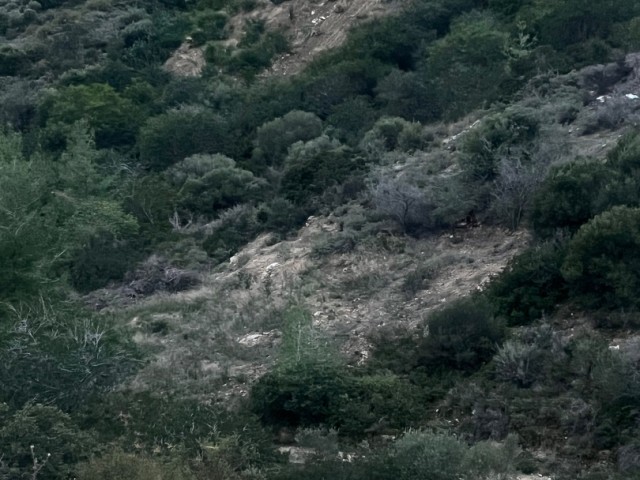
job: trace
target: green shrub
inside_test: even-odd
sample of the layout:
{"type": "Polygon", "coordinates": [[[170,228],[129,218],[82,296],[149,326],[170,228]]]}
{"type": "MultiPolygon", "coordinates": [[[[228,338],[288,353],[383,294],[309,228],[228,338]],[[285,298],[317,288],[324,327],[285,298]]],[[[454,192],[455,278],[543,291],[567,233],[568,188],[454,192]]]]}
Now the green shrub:
{"type": "Polygon", "coordinates": [[[354,145],[358,143],[366,131],[370,129],[377,117],[377,112],[370,98],[366,96],[357,96],[332,107],[331,112],[327,118],[327,123],[336,129],[330,133],[331,135],[350,145],[354,145]]]}
{"type": "Polygon", "coordinates": [[[566,229],[573,233],[583,224],[602,210],[602,194],[604,185],[611,176],[611,170],[601,163],[594,161],[587,162],[577,161],[557,167],[551,172],[534,197],[531,219],[534,230],[542,236],[548,236],[558,229],[566,229]]]}
{"type": "Polygon", "coordinates": [[[286,158],[280,187],[280,191],[283,196],[297,205],[303,205],[311,203],[315,197],[323,193],[327,188],[341,183],[363,168],[363,160],[358,156],[354,155],[351,149],[343,145],[338,141],[323,135],[305,143],[297,142],[291,146],[286,158]]]}
{"type": "Polygon", "coordinates": [[[105,232],[91,238],[86,245],[72,253],[69,268],[71,285],[82,294],[105,286],[111,281],[122,279],[127,271],[134,265],[136,260],[140,259],[140,254],[131,242],[116,240],[112,234],[105,232]]]}
{"type": "Polygon", "coordinates": [[[510,78],[510,73],[507,68],[508,57],[504,47],[509,37],[503,26],[489,14],[484,12],[475,11],[460,16],[453,22],[450,33],[427,47],[427,55],[425,69],[439,107],[447,118],[454,119],[482,105],[496,100],[510,92],[507,83],[510,78]]]}
{"type": "Polygon", "coordinates": [[[553,312],[557,304],[567,297],[567,287],[560,269],[565,256],[565,248],[561,243],[549,242],[531,248],[512,259],[502,273],[491,282],[486,292],[487,297],[493,306],[497,315],[505,318],[509,326],[525,325],[547,313],[553,312]]]}
{"type": "Polygon", "coordinates": [[[142,115],[139,108],[130,100],[123,97],[110,86],[105,84],[92,84],[65,87],[52,95],[46,100],[41,108],[41,113],[47,122],[47,127],[54,136],[57,130],[61,130],[64,134],[68,134],[72,125],[82,119],[86,119],[89,125],[95,132],[96,145],[100,148],[106,148],[133,144],[142,119],[142,115]]]}
{"type": "Polygon", "coordinates": [[[0,449],[4,453],[0,465],[0,473],[4,478],[23,479],[39,478],[43,480],[65,478],[70,478],[76,463],[89,457],[96,447],[95,440],[90,435],[81,431],[68,415],[63,413],[55,407],[38,404],[28,404],[18,411],[10,413],[6,405],[0,404],[0,449]],[[34,468],[39,468],[38,472],[34,474],[34,468]]]}
{"type": "Polygon", "coordinates": [[[221,213],[219,217],[208,225],[206,234],[202,246],[209,256],[217,262],[222,262],[230,258],[241,247],[253,238],[259,232],[259,226],[256,219],[256,213],[255,208],[242,205],[239,205],[221,213]]]}
{"type": "Polygon", "coordinates": [[[499,380],[513,383],[521,387],[529,387],[543,375],[547,359],[552,356],[559,357],[560,344],[557,337],[549,325],[544,324],[537,327],[527,328],[517,331],[513,338],[509,339],[500,347],[493,360],[496,375],[499,380]]]}
{"type": "Polygon", "coordinates": [[[638,307],[640,286],[640,209],[619,206],[597,216],[581,227],[568,244],[567,255],[562,266],[562,273],[568,284],[572,294],[585,305],[591,307],[638,307]]]}
{"type": "Polygon", "coordinates": [[[180,208],[197,215],[202,215],[209,218],[220,210],[233,207],[241,203],[259,199],[266,187],[265,181],[256,177],[250,172],[237,167],[233,160],[223,155],[200,155],[191,156],[174,165],[168,170],[167,175],[174,187],[178,190],[177,197],[177,203],[180,208]]]}
{"type": "Polygon", "coordinates": [[[355,438],[362,437],[365,433],[373,435],[400,431],[410,426],[418,424],[421,414],[419,390],[405,381],[393,375],[373,375],[354,378],[338,400],[336,408],[329,417],[328,424],[337,429],[340,434],[355,438]]]}
{"type": "Polygon", "coordinates": [[[140,152],[140,158],[143,164],[153,170],[160,171],[196,153],[225,153],[231,149],[231,140],[227,122],[213,111],[198,107],[182,107],[152,118],[142,127],[138,141],[140,152]]]}
{"type": "Polygon", "coordinates": [[[518,106],[512,106],[500,113],[494,114],[485,119],[482,124],[471,131],[465,136],[459,161],[460,166],[467,180],[479,183],[494,180],[498,173],[499,161],[502,155],[509,154],[514,147],[527,148],[535,141],[539,134],[540,122],[537,112],[531,109],[518,106]]]}
{"type": "Polygon", "coordinates": [[[419,364],[435,370],[444,369],[456,369],[466,371],[476,370],[491,359],[497,348],[504,338],[505,333],[502,321],[494,317],[489,303],[483,297],[468,297],[454,302],[448,306],[431,314],[427,320],[425,337],[420,347],[420,353],[419,364]]]}
{"type": "Polygon", "coordinates": [[[299,141],[308,141],[319,136],[322,132],[322,122],[317,116],[311,113],[300,111],[292,111],[281,117],[277,118],[264,124],[257,129],[256,146],[258,148],[268,164],[281,164],[290,146],[299,141]]]}
{"type": "Polygon", "coordinates": [[[305,364],[292,364],[272,371],[261,377],[253,387],[251,393],[252,410],[259,415],[262,421],[268,425],[313,426],[323,424],[329,424],[342,401],[342,397],[348,390],[349,385],[353,380],[343,368],[318,362],[305,362],[305,364]]]}
{"type": "Polygon", "coordinates": [[[517,451],[515,438],[509,437],[503,446],[481,442],[469,448],[466,444],[450,434],[424,431],[409,431],[391,445],[381,459],[371,463],[381,470],[377,475],[372,471],[374,478],[382,480],[394,478],[404,480],[423,478],[433,480],[455,480],[461,478],[488,478],[508,474],[513,471],[513,464],[517,451]]]}

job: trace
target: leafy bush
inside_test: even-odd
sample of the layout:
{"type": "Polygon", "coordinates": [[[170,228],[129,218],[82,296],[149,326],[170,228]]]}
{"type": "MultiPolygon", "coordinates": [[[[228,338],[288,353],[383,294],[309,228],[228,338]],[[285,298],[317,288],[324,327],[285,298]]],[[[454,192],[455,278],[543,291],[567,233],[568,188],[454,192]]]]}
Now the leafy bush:
{"type": "Polygon", "coordinates": [[[219,154],[215,155],[194,155],[187,158],[170,168],[167,174],[171,182],[178,191],[177,199],[179,207],[197,215],[210,217],[220,210],[232,207],[244,202],[259,199],[266,186],[264,180],[257,178],[250,172],[237,167],[233,160],[225,156],[219,154]]]}
{"type": "Polygon", "coordinates": [[[499,164],[502,155],[509,154],[514,147],[518,147],[522,150],[528,148],[538,136],[540,127],[540,121],[536,112],[531,109],[518,106],[508,108],[503,112],[492,115],[486,118],[480,126],[474,129],[465,136],[459,161],[460,166],[466,178],[470,181],[478,183],[494,180],[498,174],[499,164]]]}
{"type": "Polygon", "coordinates": [[[113,235],[107,232],[103,232],[89,239],[87,244],[73,252],[69,263],[70,283],[78,292],[85,293],[106,286],[110,281],[122,279],[124,275],[140,257],[140,253],[131,242],[116,240],[113,235]]]}
{"type": "Polygon", "coordinates": [[[537,246],[533,247],[512,259],[502,273],[491,282],[486,293],[487,297],[495,309],[496,314],[506,319],[509,326],[527,324],[540,317],[545,313],[550,313],[555,309],[556,305],[567,297],[567,286],[560,270],[565,256],[565,248],[562,243],[548,242],[537,246]]]}
{"type": "Polygon", "coordinates": [[[498,99],[506,93],[509,72],[507,68],[508,58],[504,47],[508,40],[508,35],[503,26],[487,13],[475,11],[471,13],[462,15],[453,22],[450,33],[427,48],[427,55],[425,68],[439,106],[447,118],[454,119],[473,109],[498,99]]]}
{"type": "Polygon", "coordinates": [[[557,337],[549,325],[542,325],[538,327],[527,328],[516,333],[515,337],[506,341],[499,349],[494,358],[495,371],[498,379],[516,384],[521,387],[531,386],[543,372],[547,357],[552,356],[558,357],[560,347],[557,337]]]}
{"type": "Polygon", "coordinates": [[[90,127],[95,131],[96,143],[99,148],[107,148],[117,146],[133,144],[142,119],[141,113],[138,107],[129,100],[123,97],[110,86],[105,84],[90,84],[65,87],[52,95],[41,107],[43,117],[46,118],[48,135],[68,134],[71,125],[81,119],[86,119],[90,127]]]}
{"type": "Polygon", "coordinates": [[[0,449],[4,453],[0,464],[0,472],[5,478],[20,479],[28,479],[39,478],[43,480],[65,478],[70,478],[76,463],[88,457],[96,447],[95,440],[89,435],[81,431],[68,415],[62,412],[55,407],[38,404],[29,404],[11,414],[6,405],[0,404],[0,416],[2,427],[0,427],[0,449]]]}
{"type": "MultiPolygon", "coordinates": [[[[515,438],[509,437],[504,445],[497,446],[481,442],[469,448],[463,442],[449,434],[424,431],[409,431],[395,442],[387,451],[383,461],[376,466],[381,469],[381,473],[372,478],[386,479],[395,478],[405,480],[420,478],[427,478],[435,480],[452,480],[460,478],[488,478],[492,475],[506,474],[513,471],[513,464],[517,451],[515,438]]],[[[374,465],[378,463],[374,460],[374,465]]]]}
{"type": "Polygon", "coordinates": [[[489,303],[483,297],[469,297],[457,301],[442,309],[431,314],[427,320],[425,337],[420,347],[419,363],[427,368],[440,369],[456,369],[466,371],[477,370],[492,357],[505,335],[503,322],[493,316],[492,309],[489,303]]]}
{"type": "Polygon", "coordinates": [[[377,210],[397,223],[405,233],[414,235],[439,229],[451,225],[472,209],[472,204],[462,191],[462,186],[456,178],[444,179],[439,177],[415,178],[408,179],[406,175],[395,176],[390,172],[380,171],[369,187],[371,200],[377,210]],[[419,181],[423,184],[419,187],[415,184],[419,181]]]}
{"type": "Polygon", "coordinates": [[[597,216],[581,227],[568,244],[567,255],[562,266],[562,273],[568,284],[572,294],[584,304],[591,307],[637,307],[640,289],[640,209],[619,206],[597,216]]]}
{"type": "Polygon", "coordinates": [[[255,208],[241,205],[239,205],[221,213],[218,218],[209,224],[206,229],[206,234],[202,246],[209,256],[218,262],[224,261],[231,257],[238,249],[254,237],[259,232],[259,226],[256,219],[256,213],[255,208]]]}
{"type": "Polygon", "coordinates": [[[281,117],[277,118],[264,124],[257,129],[256,146],[260,153],[264,158],[268,165],[282,163],[289,147],[299,141],[308,141],[319,136],[322,132],[322,122],[317,116],[311,113],[300,111],[292,111],[281,117]]]}
{"type": "Polygon", "coordinates": [[[271,371],[259,379],[252,389],[251,396],[252,408],[267,425],[311,426],[328,423],[338,408],[341,402],[341,396],[345,394],[352,379],[343,369],[321,363],[314,362],[301,365],[295,364],[271,371]]]}
{"type": "Polygon", "coordinates": [[[138,141],[141,161],[152,170],[160,171],[196,153],[224,153],[231,149],[227,122],[211,110],[197,107],[182,107],[152,118],[142,127],[138,141]]]}
{"type": "Polygon", "coordinates": [[[602,163],[593,161],[589,162],[576,161],[555,168],[541,186],[534,198],[531,215],[532,225],[537,233],[544,236],[550,235],[557,229],[566,229],[572,232],[576,231],[580,226],[602,210],[602,193],[607,177],[611,177],[610,170],[602,163]]]}
{"type": "Polygon", "coordinates": [[[338,141],[323,135],[305,143],[297,142],[291,146],[286,158],[280,187],[280,191],[283,196],[295,204],[302,205],[311,203],[314,197],[324,192],[328,187],[341,183],[363,167],[361,158],[353,154],[351,149],[343,145],[338,141]]]}
{"type": "Polygon", "coordinates": [[[342,398],[340,407],[332,416],[330,422],[341,434],[357,438],[365,433],[372,434],[383,434],[387,432],[396,432],[418,423],[423,412],[421,411],[419,390],[408,383],[393,375],[372,375],[355,378],[351,387],[342,398]]]}

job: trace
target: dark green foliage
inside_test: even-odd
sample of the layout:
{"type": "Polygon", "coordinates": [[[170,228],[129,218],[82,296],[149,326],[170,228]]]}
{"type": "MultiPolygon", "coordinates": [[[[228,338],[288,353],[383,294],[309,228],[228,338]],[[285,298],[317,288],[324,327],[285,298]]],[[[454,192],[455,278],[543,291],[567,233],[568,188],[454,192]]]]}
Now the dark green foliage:
{"type": "Polygon", "coordinates": [[[186,16],[177,12],[163,11],[158,9],[151,16],[150,26],[146,26],[139,31],[125,38],[122,51],[115,50],[112,54],[113,57],[121,59],[126,65],[140,70],[165,61],[173,50],[180,45],[191,26],[186,16]]]}
{"type": "Polygon", "coordinates": [[[361,437],[368,433],[379,433],[391,429],[403,429],[416,421],[419,396],[417,390],[395,376],[383,375],[358,377],[350,373],[340,366],[316,362],[304,362],[277,369],[262,377],[252,389],[252,408],[266,424],[274,426],[305,426],[324,425],[338,429],[341,434],[356,438],[361,437]]]}
{"type": "Polygon", "coordinates": [[[228,16],[226,13],[219,11],[207,11],[203,12],[198,12],[194,22],[197,28],[191,35],[195,43],[198,45],[202,44],[210,40],[222,40],[226,37],[225,26],[228,20],[228,16]]]}
{"type": "Polygon", "coordinates": [[[282,234],[285,234],[301,226],[309,216],[305,208],[295,205],[290,201],[280,197],[276,197],[271,200],[261,205],[258,210],[256,217],[257,221],[262,225],[265,230],[282,234]]]}
{"type": "Polygon", "coordinates": [[[288,41],[284,35],[278,32],[266,32],[260,39],[258,43],[244,49],[240,49],[229,57],[224,60],[225,68],[230,74],[239,75],[247,80],[251,80],[262,70],[271,65],[272,60],[275,55],[287,52],[289,49],[288,41]]]}
{"type": "Polygon", "coordinates": [[[231,147],[228,126],[224,119],[212,111],[207,109],[196,107],[182,107],[152,118],[142,127],[138,141],[141,161],[152,170],[160,171],[196,153],[226,153],[231,147]]]}
{"type": "Polygon", "coordinates": [[[361,437],[365,434],[383,434],[387,432],[396,432],[418,423],[422,414],[420,402],[421,396],[418,389],[407,382],[393,375],[372,375],[354,378],[346,390],[342,392],[335,410],[331,414],[327,423],[337,428],[340,434],[354,438],[361,437]]]}
{"type": "Polygon", "coordinates": [[[529,147],[539,134],[540,122],[534,110],[512,107],[500,113],[492,115],[485,119],[482,124],[467,135],[462,148],[462,154],[459,158],[459,162],[466,178],[472,182],[483,182],[495,179],[498,172],[499,160],[502,155],[509,155],[512,150],[525,149],[529,147]]]}
{"type": "Polygon", "coordinates": [[[333,140],[325,135],[305,143],[301,142],[292,145],[286,158],[280,189],[283,196],[295,204],[306,204],[315,196],[322,193],[329,186],[338,184],[357,172],[362,166],[362,159],[355,156],[351,149],[340,144],[337,140],[333,140]]]}
{"type": "Polygon", "coordinates": [[[588,390],[586,394],[591,395],[598,407],[593,434],[595,443],[597,448],[607,449],[626,444],[636,439],[639,432],[638,423],[640,416],[640,377],[631,359],[618,351],[608,349],[606,343],[586,339],[582,339],[573,345],[572,354],[574,364],[580,365],[586,376],[585,386],[588,390]]]}
{"type": "Polygon", "coordinates": [[[267,183],[263,180],[255,177],[251,172],[238,168],[233,160],[218,153],[217,155],[197,155],[191,156],[173,166],[168,172],[168,176],[172,184],[177,190],[177,203],[179,208],[193,214],[210,217],[220,210],[229,208],[245,202],[257,200],[261,197],[267,183]]]}
{"type": "Polygon", "coordinates": [[[499,23],[489,15],[477,12],[462,16],[454,22],[448,35],[428,48],[425,69],[433,89],[433,94],[438,106],[447,118],[456,118],[473,109],[497,100],[508,92],[507,81],[511,78],[507,66],[509,61],[504,48],[508,40],[508,34],[499,23]]]}
{"type": "Polygon", "coordinates": [[[116,240],[113,235],[107,232],[103,232],[89,239],[86,245],[72,253],[69,269],[70,273],[70,283],[79,292],[86,293],[105,286],[111,281],[121,280],[134,262],[135,259],[139,259],[141,255],[130,242],[123,240],[116,240]]]}
{"type": "Polygon", "coordinates": [[[595,308],[602,307],[638,307],[640,286],[640,209],[619,206],[597,216],[581,227],[568,244],[567,255],[562,266],[562,273],[569,285],[572,295],[579,299],[584,305],[595,308]]]}
{"type": "MultiPolygon", "coordinates": [[[[553,0],[539,0],[534,3],[534,8],[524,9],[523,19],[531,22],[541,43],[548,44],[559,50],[565,49],[569,46],[581,43],[595,37],[600,38],[607,38],[614,23],[628,19],[639,13],[637,4],[623,0],[613,0],[603,3],[584,2],[580,0],[566,0],[558,2],[553,0]]],[[[594,61],[593,57],[583,59],[587,62],[594,61]]]]}
{"type": "Polygon", "coordinates": [[[21,51],[9,46],[2,46],[0,49],[0,76],[13,76],[17,75],[28,66],[28,62],[27,56],[21,51]]]}
{"type": "Polygon", "coordinates": [[[95,441],[86,432],[82,432],[69,416],[54,407],[37,404],[28,404],[21,409],[11,413],[5,404],[0,404],[0,449],[3,454],[0,466],[0,475],[6,479],[26,480],[36,478],[44,480],[66,478],[71,478],[76,463],[89,457],[96,446],[95,441]],[[35,458],[41,468],[35,475],[34,470],[35,458]]]}
{"type": "Polygon", "coordinates": [[[484,298],[475,296],[458,300],[446,307],[431,314],[427,320],[425,337],[420,347],[419,364],[430,369],[454,369],[466,371],[473,371],[479,369],[485,363],[489,361],[502,341],[505,334],[503,321],[493,316],[491,305],[484,298]]]}
{"type": "Polygon", "coordinates": [[[416,72],[406,72],[399,70],[394,70],[379,81],[376,88],[376,100],[381,101],[385,115],[401,117],[408,120],[425,122],[439,118],[444,106],[437,97],[437,93],[431,84],[425,81],[421,74],[416,72]]]}
{"type": "Polygon", "coordinates": [[[108,391],[121,382],[136,369],[136,351],[114,327],[109,318],[99,318],[85,311],[60,304],[51,303],[42,297],[39,304],[19,304],[13,308],[12,315],[7,318],[0,331],[0,382],[3,386],[0,396],[0,402],[5,402],[13,408],[20,408],[30,400],[55,405],[66,411],[78,410],[91,395],[108,391]]]}
{"type": "Polygon", "coordinates": [[[46,121],[48,131],[46,135],[67,134],[70,126],[79,120],[83,119],[87,120],[89,126],[95,131],[96,143],[99,148],[105,148],[133,144],[141,119],[140,111],[133,103],[116,92],[111,86],[104,84],[93,84],[67,87],[52,95],[43,105],[41,114],[46,121]]]}
{"type": "Polygon", "coordinates": [[[242,246],[249,241],[254,238],[259,231],[259,226],[257,222],[255,209],[243,206],[237,206],[222,213],[215,221],[210,224],[208,233],[203,242],[203,248],[209,256],[218,262],[225,261],[234,254],[242,246]]]}
{"type": "Polygon", "coordinates": [[[321,363],[313,362],[302,364],[296,364],[273,370],[265,375],[253,386],[251,394],[252,410],[259,415],[263,422],[270,425],[308,426],[329,423],[335,413],[339,408],[343,396],[347,391],[353,379],[342,368],[321,363]]]}
{"type": "Polygon", "coordinates": [[[497,279],[492,281],[486,293],[487,297],[495,309],[496,314],[506,319],[509,326],[525,325],[547,313],[553,312],[557,304],[567,297],[567,287],[560,270],[565,256],[566,249],[562,243],[550,241],[541,245],[533,247],[514,258],[497,279]]]}
{"type": "Polygon", "coordinates": [[[611,171],[602,162],[592,161],[576,161],[555,168],[544,182],[534,197],[531,219],[535,231],[542,236],[548,236],[558,229],[566,229],[571,232],[575,232],[580,226],[602,210],[602,194],[604,185],[611,176],[611,171]]]}
{"type": "Polygon", "coordinates": [[[174,212],[177,193],[175,189],[167,180],[163,174],[150,174],[130,179],[131,194],[124,199],[124,210],[134,216],[140,225],[142,235],[164,235],[170,227],[168,220],[174,212]]]}
{"type": "Polygon", "coordinates": [[[245,410],[237,414],[229,412],[220,406],[208,405],[194,399],[178,398],[167,395],[160,396],[149,392],[122,392],[111,394],[102,398],[94,398],[92,403],[88,403],[82,414],[82,423],[93,427],[106,442],[117,438],[126,450],[141,450],[150,454],[155,451],[167,455],[178,444],[191,455],[199,453],[227,437],[237,436],[238,443],[235,457],[243,457],[244,464],[238,468],[247,468],[250,464],[257,465],[278,459],[270,437],[260,426],[256,417],[245,410]],[[253,458],[247,458],[246,452],[253,452],[253,458]],[[120,420],[126,418],[126,423],[120,420]]]}
{"type": "Polygon", "coordinates": [[[257,129],[256,147],[259,151],[254,154],[254,156],[261,156],[268,165],[277,165],[282,164],[285,157],[290,146],[299,141],[308,141],[321,135],[322,131],[322,122],[317,116],[311,113],[300,111],[292,111],[281,117],[277,118],[264,124],[257,129]]]}
{"type": "Polygon", "coordinates": [[[340,140],[350,145],[356,144],[367,130],[369,130],[377,118],[377,113],[369,97],[363,96],[359,96],[332,107],[331,112],[327,119],[327,123],[337,130],[331,134],[340,140]]]}

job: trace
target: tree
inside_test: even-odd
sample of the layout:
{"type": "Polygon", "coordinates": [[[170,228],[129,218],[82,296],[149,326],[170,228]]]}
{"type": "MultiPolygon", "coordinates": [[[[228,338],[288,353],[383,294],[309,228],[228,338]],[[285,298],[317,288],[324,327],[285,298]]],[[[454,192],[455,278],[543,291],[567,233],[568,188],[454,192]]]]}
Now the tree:
{"type": "Polygon", "coordinates": [[[621,206],[616,206],[610,210],[598,215],[579,229],[569,243],[566,257],[562,266],[562,273],[574,295],[580,299],[586,306],[611,308],[622,307],[640,307],[640,209],[621,206]]]}
{"type": "Polygon", "coordinates": [[[141,121],[141,115],[138,107],[131,101],[123,97],[110,86],[106,84],[95,83],[87,85],[77,85],[65,87],[54,93],[44,102],[41,113],[46,120],[47,134],[54,139],[58,135],[66,136],[69,132],[72,125],[79,120],[84,119],[95,133],[95,140],[98,148],[106,148],[133,144],[141,121]]]}
{"type": "Polygon", "coordinates": [[[282,163],[289,147],[293,144],[299,141],[308,141],[319,136],[322,132],[322,122],[315,114],[296,110],[294,110],[281,117],[275,119],[264,124],[257,129],[256,146],[268,165],[277,165],[282,163]]]}
{"type": "Polygon", "coordinates": [[[309,203],[313,197],[320,194],[329,186],[339,184],[352,174],[358,171],[361,166],[361,158],[354,156],[350,148],[343,145],[338,141],[327,136],[323,135],[306,142],[300,141],[292,145],[286,158],[280,189],[285,198],[299,205],[309,203]]]}
{"type": "Polygon", "coordinates": [[[237,167],[235,161],[221,154],[214,155],[193,155],[173,166],[166,174],[177,190],[177,200],[179,207],[193,213],[211,217],[219,210],[230,208],[244,202],[255,200],[260,198],[266,187],[266,183],[263,179],[257,178],[250,172],[237,167]]]}
{"type": "Polygon", "coordinates": [[[51,222],[46,206],[51,197],[50,193],[51,171],[42,159],[36,156],[30,162],[22,157],[22,144],[20,135],[0,130],[0,298],[5,300],[17,296],[24,296],[34,292],[42,279],[41,262],[52,250],[52,243],[55,239],[55,227],[51,222]]]}
{"type": "Polygon", "coordinates": [[[474,12],[462,15],[453,23],[450,33],[427,48],[423,74],[428,79],[439,107],[448,119],[455,119],[475,108],[496,100],[505,94],[504,85],[509,78],[508,65],[508,56],[504,50],[510,36],[495,19],[485,13],[474,12]]]}
{"type": "Polygon", "coordinates": [[[608,179],[612,178],[612,172],[606,165],[597,161],[574,161],[554,168],[547,177],[534,197],[531,215],[532,224],[536,233],[545,236],[549,236],[557,229],[567,229],[574,232],[602,209],[604,187],[608,179]]]}
{"type": "Polygon", "coordinates": [[[154,171],[161,171],[193,154],[200,153],[224,153],[231,149],[231,135],[226,121],[220,116],[209,109],[198,107],[181,107],[152,118],[142,127],[138,141],[140,152],[140,157],[143,164],[154,171]]]}

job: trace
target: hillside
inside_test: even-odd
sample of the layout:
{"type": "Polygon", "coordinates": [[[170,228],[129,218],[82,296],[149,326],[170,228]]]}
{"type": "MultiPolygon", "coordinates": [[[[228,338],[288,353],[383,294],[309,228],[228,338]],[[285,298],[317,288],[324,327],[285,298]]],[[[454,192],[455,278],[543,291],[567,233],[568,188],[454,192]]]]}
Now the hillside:
{"type": "Polygon", "coordinates": [[[640,7],[624,0],[597,3],[572,0],[285,1],[247,0],[9,0],[0,6],[0,313],[0,479],[262,480],[311,479],[361,480],[630,479],[640,476],[640,195],[640,7]]]}

